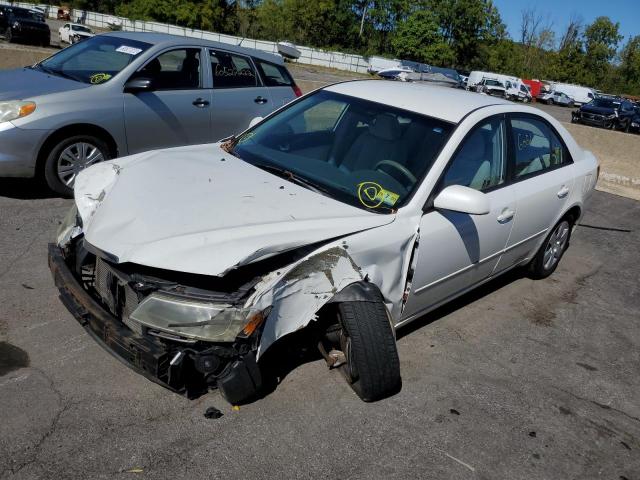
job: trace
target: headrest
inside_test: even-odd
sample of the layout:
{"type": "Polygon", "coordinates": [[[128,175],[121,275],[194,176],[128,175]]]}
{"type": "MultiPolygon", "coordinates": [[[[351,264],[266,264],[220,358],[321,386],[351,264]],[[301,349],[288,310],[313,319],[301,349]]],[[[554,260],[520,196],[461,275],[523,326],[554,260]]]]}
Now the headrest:
{"type": "Polygon", "coordinates": [[[381,139],[392,141],[398,139],[401,135],[401,129],[396,117],[386,113],[377,115],[372,125],[369,126],[369,133],[372,135],[381,139]]]}

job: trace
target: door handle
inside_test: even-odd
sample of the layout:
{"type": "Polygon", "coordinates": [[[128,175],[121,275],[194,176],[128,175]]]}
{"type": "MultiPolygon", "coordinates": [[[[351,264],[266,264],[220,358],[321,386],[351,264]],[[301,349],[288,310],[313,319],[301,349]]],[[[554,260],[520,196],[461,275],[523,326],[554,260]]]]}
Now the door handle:
{"type": "Polygon", "coordinates": [[[255,104],[256,103],[259,104],[263,104],[267,103],[268,100],[265,98],[261,96],[259,96],[254,99],[255,104]]]}
{"type": "Polygon", "coordinates": [[[192,102],[193,105],[199,108],[203,108],[209,105],[211,103],[210,102],[202,98],[198,98],[192,102]]]}
{"type": "Polygon", "coordinates": [[[498,223],[506,223],[511,220],[514,216],[515,215],[515,211],[508,208],[505,208],[502,212],[497,218],[498,223]]]}
{"type": "Polygon", "coordinates": [[[569,188],[565,186],[563,186],[557,193],[558,198],[560,198],[561,199],[566,197],[569,193],[569,188]]]}

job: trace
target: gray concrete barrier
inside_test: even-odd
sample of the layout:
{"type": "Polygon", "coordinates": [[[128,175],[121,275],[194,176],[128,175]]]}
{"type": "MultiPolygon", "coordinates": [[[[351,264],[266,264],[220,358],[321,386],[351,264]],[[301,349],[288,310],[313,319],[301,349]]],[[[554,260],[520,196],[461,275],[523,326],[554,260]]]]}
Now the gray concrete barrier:
{"type": "Polygon", "coordinates": [[[598,158],[601,168],[599,180],[596,189],[634,199],[640,201],[640,135],[632,134],[573,124],[564,124],[581,147],[591,151],[598,158]]]}

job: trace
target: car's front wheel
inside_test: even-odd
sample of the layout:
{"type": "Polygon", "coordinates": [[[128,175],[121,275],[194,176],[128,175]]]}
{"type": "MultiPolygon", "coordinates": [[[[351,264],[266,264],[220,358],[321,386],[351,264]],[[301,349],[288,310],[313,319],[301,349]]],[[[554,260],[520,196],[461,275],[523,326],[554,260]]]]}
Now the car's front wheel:
{"type": "Polygon", "coordinates": [[[528,273],[530,278],[537,279],[542,279],[547,277],[553,273],[557,267],[568,246],[574,221],[571,216],[565,216],[559,221],[546,238],[540,249],[528,265],[528,273]]]}
{"type": "Polygon", "coordinates": [[[110,159],[111,155],[108,145],[101,139],[91,135],[78,135],[63,139],[53,146],[46,159],[44,170],[44,176],[50,189],[64,196],[72,196],[76,176],[84,169],[94,164],[110,159]]]}
{"type": "Polygon", "coordinates": [[[378,400],[397,393],[401,387],[401,381],[399,361],[395,337],[385,306],[380,302],[345,302],[338,305],[339,321],[342,328],[340,334],[340,348],[344,354],[345,361],[342,367],[348,382],[361,399],[368,402],[378,400]]]}
{"type": "Polygon", "coordinates": [[[6,29],[5,34],[5,39],[8,43],[12,43],[13,39],[13,36],[11,28],[10,27],[6,29]]]}

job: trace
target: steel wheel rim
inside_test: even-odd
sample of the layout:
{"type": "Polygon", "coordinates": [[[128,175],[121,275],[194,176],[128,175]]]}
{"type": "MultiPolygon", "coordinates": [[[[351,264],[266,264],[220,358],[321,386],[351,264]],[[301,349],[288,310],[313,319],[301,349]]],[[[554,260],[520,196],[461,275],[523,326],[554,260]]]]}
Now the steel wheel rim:
{"type": "Polygon", "coordinates": [[[543,262],[544,270],[549,270],[557,264],[566,246],[568,239],[570,227],[568,221],[564,220],[555,229],[549,238],[545,247],[543,262]]]}
{"type": "Polygon", "coordinates": [[[86,168],[105,159],[102,151],[96,146],[87,142],[78,142],[67,146],[59,155],[57,163],[57,174],[60,181],[65,185],[72,188],[77,174],[86,168]]]}

